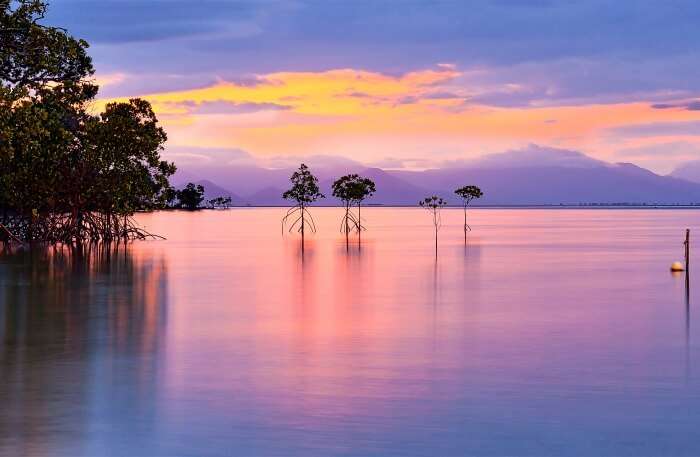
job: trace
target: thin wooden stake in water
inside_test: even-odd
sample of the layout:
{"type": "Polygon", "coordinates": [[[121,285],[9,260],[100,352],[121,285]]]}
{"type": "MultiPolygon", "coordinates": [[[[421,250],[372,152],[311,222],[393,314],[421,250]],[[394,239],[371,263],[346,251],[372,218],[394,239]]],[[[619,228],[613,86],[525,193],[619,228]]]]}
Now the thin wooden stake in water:
{"type": "Polygon", "coordinates": [[[684,243],[685,259],[685,319],[686,329],[685,327],[686,339],[686,383],[690,378],[690,287],[689,270],[690,248],[690,230],[687,229],[684,243]]]}
{"type": "Polygon", "coordinates": [[[687,229],[684,243],[685,257],[685,282],[686,306],[688,313],[689,311],[690,287],[689,269],[690,255],[690,231],[691,230],[687,229]]]}
{"type": "Polygon", "coordinates": [[[690,252],[690,241],[689,239],[690,235],[690,231],[688,228],[686,231],[686,235],[684,244],[685,248],[685,265],[686,275],[688,275],[689,268],[690,252]]]}

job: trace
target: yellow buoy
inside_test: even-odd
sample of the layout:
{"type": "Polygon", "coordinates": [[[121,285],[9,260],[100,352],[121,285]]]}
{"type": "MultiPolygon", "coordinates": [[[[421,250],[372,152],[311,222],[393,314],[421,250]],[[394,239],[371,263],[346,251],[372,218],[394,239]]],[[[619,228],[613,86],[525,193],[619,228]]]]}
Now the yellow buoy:
{"type": "Polygon", "coordinates": [[[678,261],[676,261],[672,263],[671,267],[671,271],[684,271],[684,267],[682,263],[678,261]]]}

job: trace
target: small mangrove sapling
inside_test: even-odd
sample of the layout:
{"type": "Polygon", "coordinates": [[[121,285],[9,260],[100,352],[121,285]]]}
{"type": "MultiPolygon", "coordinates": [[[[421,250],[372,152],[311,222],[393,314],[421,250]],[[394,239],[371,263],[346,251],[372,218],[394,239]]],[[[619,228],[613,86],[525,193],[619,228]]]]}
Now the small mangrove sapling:
{"type": "Polygon", "coordinates": [[[208,202],[207,202],[210,208],[214,209],[217,208],[229,208],[232,202],[232,198],[230,196],[226,196],[226,197],[221,196],[208,200],[208,202]]]}
{"type": "Polygon", "coordinates": [[[482,197],[483,193],[479,187],[471,185],[469,185],[456,189],[454,193],[460,197],[462,201],[464,213],[464,231],[465,243],[466,241],[467,231],[471,231],[471,227],[467,223],[467,208],[470,203],[473,199],[478,199],[482,197]]]}
{"type": "Polygon", "coordinates": [[[316,230],[315,223],[307,208],[309,204],[325,196],[320,192],[318,184],[318,179],[312,174],[307,166],[302,163],[297,171],[294,172],[290,178],[292,184],[291,188],[283,193],[282,197],[287,200],[291,200],[297,203],[289,209],[282,220],[283,230],[289,218],[294,219],[289,228],[289,233],[296,227],[302,238],[302,253],[304,245],[305,228],[307,224],[314,233],[316,230]]]}
{"type": "Polygon", "coordinates": [[[435,251],[436,257],[438,250],[438,232],[441,225],[441,209],[448,204],[443,198],[433,195],[425,198],[419,202],[419,206],[420,206],[428,210],[432,217],[435,230],[435,251]]]}

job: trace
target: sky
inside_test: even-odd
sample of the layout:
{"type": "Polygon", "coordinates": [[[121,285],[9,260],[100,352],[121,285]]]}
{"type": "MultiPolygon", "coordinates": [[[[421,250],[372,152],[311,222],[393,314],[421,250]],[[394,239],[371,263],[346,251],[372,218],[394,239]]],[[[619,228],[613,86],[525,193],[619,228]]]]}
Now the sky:
{"type": "Polygon", "coordinates": [[[165,157],[181,165],[250,162],[266,165],[280,159],[298,160],[308,156],[343,157],[386,168],[427,168],[534,145],[574,150],[608,162],[632,162],[662,174],[700,155],[700,3],[695,0],[664,1],[532,0],[396,1],[286,0],[230,1],[197,0],[52,0],[47,20],[90,42],[101,90],[95,110],[112,101],[138,96],[150,100],[169,136],[165,157]]]}

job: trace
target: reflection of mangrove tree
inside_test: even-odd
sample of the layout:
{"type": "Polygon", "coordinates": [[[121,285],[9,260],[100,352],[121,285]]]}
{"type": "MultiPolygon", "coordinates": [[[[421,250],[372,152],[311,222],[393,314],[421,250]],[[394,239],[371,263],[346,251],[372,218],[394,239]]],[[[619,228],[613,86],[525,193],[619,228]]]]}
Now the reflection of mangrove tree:
{"type": "Polygon", "coordinates": [[[294,172],[290,178],[292,184],[291,188],[283,193],[283,198],[297,203],[288,210],[282,221],[284,230],[286,223],[291,220],[288,230],[291,232],[295,227],[301,235],[302,239],[302,252],[303,252],[305,232],[307,225],[313,233],[317,230],[313,218],[307,208],[309,204],[325,196],[320,191],[318,184],[318,180],[310,171],[306,165],[302,163],[297,171],[294,172]]]}
{"type": "Polygon", "coordinates": [[[136,211],[161,207],[174,195],[167,178],[175,172],[175,165],[161,160],[160,156],[166,137],[149,103],[140,99],[108,104],[102,113],[94,114],[88,110],[98,91],[92,77],[94,70],[87,52],[88,44],[71,36],[63,29],[41,24],[48,6],[41,0],[0,0],[0,214],[5,240],[11,233],[23,240],[73,243],[77,241],[143,238],[150,235],[135,225],[130,216],[136,211]]]}
{"type": "MultiPolygon", "coordinates": [[[[57,314],[48,317],[52,318],[66,315],[96,312],[101,318],[109,317],[102,312],[111,310],[130,313],[130,317],[123,324],[137,324],[144,316],[164,307],[165,295],[166,266],[163,259],[134,254],[130,245],[112,243],[108,244],[51,245],[29,249],[21,246],[7,248],[0,252],[0,272],[4,280],[3,292],[0,296],[0,303],[6,312],[21,310],[35,312],[46,310],[57,314]]],[[[11,322],[3,318],[5,324],[11,322]]],[[[37,322],[36,328],[42,326],[37,322]]]]}
{"type": "Polygon", "coordinates": [[[85,450],[73,448],[90,423],[89,410],[104,406],[104,420],[121,407],[99,401],[122,389],[145,392],[140,403],[125,405],[147,416],[152,407],[148,400],[155,389],[158,358],[151,356],[161,351],[167,317],[167,265],[164,258],[136,254],[122,246],[58,246],[28,249],[16,245],[0,253],[0,274],[2,281],[0,301],[0,371],[3,375],[0,391],[3,413],[0,417],[0,455],[81,455],[85,450]],[[119,376],[114,374],[118,364],[119,376]]]}

